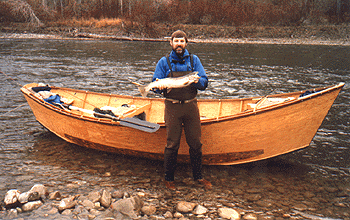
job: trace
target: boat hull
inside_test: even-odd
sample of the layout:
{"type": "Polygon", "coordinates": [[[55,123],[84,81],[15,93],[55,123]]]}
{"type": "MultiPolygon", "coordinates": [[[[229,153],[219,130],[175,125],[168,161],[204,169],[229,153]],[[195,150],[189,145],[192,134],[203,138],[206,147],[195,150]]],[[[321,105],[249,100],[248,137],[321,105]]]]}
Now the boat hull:
{"type": "MultiPolygon", "coordinates": [[[[287,102],[273,105],[258,109],[242,110],[236,114],[207,118],[202,120],[203,164],[214,165],[227,165],[251,162],[269,158],[288,153],[308,146],[313,138],[344,84],[325,89],[308,97],[287,102]]],[[[162,127],[154,133],[148,133],[131,128],[122,126],[118,122],[102,119],[96,119],[89,116],[75,114],[64,109],[60,109],[39,99],[28,90],[30,84],[21,89],[38,122],[61,138],[71,143],[86,147],[109,152],[149,158],[158,160],[162,160],[166,141],[166,129],[163,122],[158,122],[162,127]]],[[[189,162],[189,151],[183,132],[178,157],[178,162],[189,162]]],[[[221,100],[198,100],[200,111],[205,112],[206,106],[216,104],[221,107],[221,100]]],[[[160,108],[159,112],[164,110],[162,99],[148,99],[138,98],[143,102],[152,102],[152,106],[160,108]]],[[[224,102],[230,103],[229,99],[224,102]]],[[[297,95],[292,93],[287,95],[297,95]]]]}

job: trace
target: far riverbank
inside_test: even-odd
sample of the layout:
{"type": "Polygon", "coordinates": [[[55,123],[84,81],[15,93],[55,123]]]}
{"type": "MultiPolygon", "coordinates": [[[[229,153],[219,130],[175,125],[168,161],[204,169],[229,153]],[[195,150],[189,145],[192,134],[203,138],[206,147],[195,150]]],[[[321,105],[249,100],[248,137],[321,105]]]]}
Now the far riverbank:
{"type": "Polygon", "coordinates": [[[41,27],[33,27],[23,23],[0,23],[0,38],[14,38],[59,39],[74,39],[115,40],[138,41],[168,41],[167,37],[175,30],[180,29],[186,31],[192,43],[222,43],[245,44],[284,44],[307,45],[341,45],[346,46],[350,45],[350,25],[325,25],[295,26],[291,27],[277,26],[270,27],[256,26],[235,27],[227,26],[201,25],[178,25],[170,27],[169,26],[157,25],[147,29],[135,25],[131,27],[126,23],[120,23],[120,25],[116,25],[100,27],[90,26],[59,25],[55,24],[48,25],[41,27]]]}

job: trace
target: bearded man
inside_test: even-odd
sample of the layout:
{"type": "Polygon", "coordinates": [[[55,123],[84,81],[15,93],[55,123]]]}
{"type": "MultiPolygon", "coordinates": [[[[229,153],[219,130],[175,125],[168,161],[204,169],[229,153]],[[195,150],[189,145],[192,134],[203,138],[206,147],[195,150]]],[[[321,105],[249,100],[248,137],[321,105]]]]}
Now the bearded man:
{"type": "Polygon", "coordinates": [[[165,112],[164,116],[167,133],[167,144],[165,148],[164,155],[165,185],[168,189],[175,190],[174,175],[176,169],[178,152],[180,145],[181,134],[183,126],[185,133],[186,141],[189,146],[190,161],[194,180],[199,184],[203,185],[206,189],[210,189],[213,185],[202,177],[202,154],[201,131],[201,127],[199,111],[196,98],[198,90],[205,90],[208,85],[208,79],[200,60],[196,55],[190,54],[186,48],[188,41],[186,33],[180,30],[173,32],[170,42],[172,50],[169,56],[163,57],[158,61],[152,81],[169,77],[180,77],[186,75],[191,72],[198,72],[198,77],[195,82],[186,87],[167,90],[165,86],[154,91],[164,94],[165,100],[165,112]]]}

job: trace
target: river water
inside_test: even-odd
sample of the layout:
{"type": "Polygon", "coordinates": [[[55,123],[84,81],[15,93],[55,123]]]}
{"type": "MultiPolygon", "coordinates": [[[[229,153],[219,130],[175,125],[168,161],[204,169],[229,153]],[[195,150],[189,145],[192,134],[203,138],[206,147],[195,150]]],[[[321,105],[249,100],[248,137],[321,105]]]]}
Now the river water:
{"type": "MultiPolygon", "coordinates": [[[[247,164],[232,166],[204,166],[204,176],[214,184],[214,190],[201,194],[193,194],[194,187],[184,184],[191,176],[190,167],[186,164],[180,164],[177,170],[176,181],[180,188],[179,198],[213,207],[231,206],[254,212],[262,216],[295,216],[295,210],[307,213],[314,217],[320,216],[332,218],[350,219],[350,140],[349,136],[350,96],[350,46],[224,44],[189,44],[189,51],[199,56],[207,72],[210,82],[208,89],[199,93],[199,98],[238,98],[301,90],[346,82],[345,86],[339,95],[309,147],[302,150],[268,160],[247,164]]],[[[0,125],[0,200],[8,190],[16,188],[23,192],[29,190],[35,183],[42,183],[52,190],[60,190],[62,194],[85,194],[89,191],[103,187],[120,188],[131,191],[138,190],[162,194],[166,189],[159,187],[163,178],[163,167],[162,162],[111,154],[88,149],[65,142],[48,131],[37,122],[19,89],[21,85],[33,82],[42,82],[50,85],[74,88],[106,93],[113,93],[140,96],[137,89],[130,81],[145,83],[150,82],[157,61],[169,52],[169,43],[146,42],[20,39],[0,39],[0,70],[8,75],[1,74],[0,125]]]]}

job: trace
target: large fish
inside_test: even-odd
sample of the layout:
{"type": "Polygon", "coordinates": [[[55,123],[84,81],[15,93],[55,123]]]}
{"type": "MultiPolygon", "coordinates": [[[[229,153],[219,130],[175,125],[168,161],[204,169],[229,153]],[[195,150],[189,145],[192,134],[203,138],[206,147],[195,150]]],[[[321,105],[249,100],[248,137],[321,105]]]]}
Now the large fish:
{"type": "Polygon", "coordinates": [[[171,77],[162,79],[158,79],[145,86],[135,83],[134,84],[138,85],[138,88],[140,92],[143,97],[146,97],[149,91],[155,88],[165,88],[169,90],[173,88],[180,88],[188,86],[193,83],[198,81],[200,77],[199,75],[198,77],[198,72],[193,72],[181,77],[171,77]]]}

